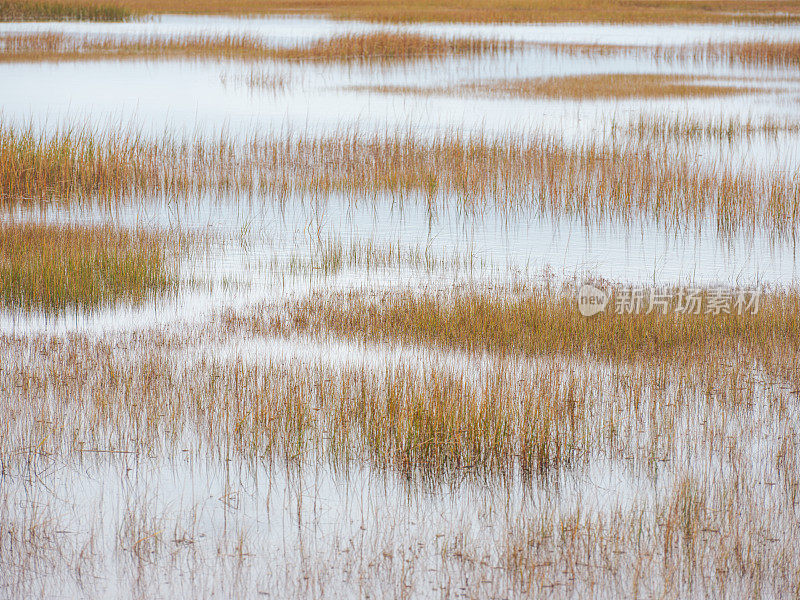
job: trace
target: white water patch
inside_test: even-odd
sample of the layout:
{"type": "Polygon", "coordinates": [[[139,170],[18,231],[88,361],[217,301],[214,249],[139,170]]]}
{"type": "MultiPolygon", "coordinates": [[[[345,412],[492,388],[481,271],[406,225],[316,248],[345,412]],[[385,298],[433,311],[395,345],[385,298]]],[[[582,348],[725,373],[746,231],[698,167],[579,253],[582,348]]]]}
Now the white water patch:
{"type": "Polygon", "coordinates": [[[648,25],[581,24],[577,23],[549,24],[421,23],[399,25],[347,20],[334,20],[322,17],[288,15],[284,16],[244,17],[175,15],[158,15],[128,22],[113,23],[95,22],[38,22],[0,23],[0,33],[52,32],[87,35],[125,35],[138,36],[144,34],[167,36],[196,35],[248,35],[262,37],[271,41],[288,43],[315,40],[338,34],[395,31],[403,31],[435,35],[510,39],[530,42],[587,43],[641,45],[680,44],[713,41],[735,41],[756,40],[787,41],[800,39],[800,25],[702,24],[648,25]]]}

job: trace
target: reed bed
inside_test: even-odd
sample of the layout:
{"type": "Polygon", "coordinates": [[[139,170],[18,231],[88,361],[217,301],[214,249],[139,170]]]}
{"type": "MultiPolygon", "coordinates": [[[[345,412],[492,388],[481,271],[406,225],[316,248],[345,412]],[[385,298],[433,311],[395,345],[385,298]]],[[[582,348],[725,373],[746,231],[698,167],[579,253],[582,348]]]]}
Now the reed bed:
{"type": "MultiPolygon", "coordinates": [[[[321,4],[310,0],[237,0],[223,2],[219,0],[174,0],[159,3],[152,0],[119,0],[119,6],[137,13],[237,14],[242,15],[267,14],[298,14],[386,22],[535,22],[558,23],[583,22],[618,23],[788,23],[795,22],[800,14],[796,3],[790,0],[697,0],[690,2],[675,0],[643,0],[636,2],[624,0],[610,0],[570,2],[565,0],[532,0],[523,4],[509,0],[493,0],[489,3],[476,0],[417,0],[400,3],[388,1],[342,0],[338,2],[321,4]]],[[[103,4],[102,0],[65,0],[67,4],[103,4]]]]}
{"type": "Polygon", "coordinates": [[[70,307],[90,308],[118,301],[136,302],[168,289],[175,281],[165,252],[163,240],[152,234],[124,232],[107,227],[93,228],[85,227],[2,224],[0,228],[0,302],[9,309],[40,309],[50,311],[60,311],[70,307]]]}
{"type": "Polygon", "coordinates": [[[389,32],[339,34],[326,38],[284,47],[276,45],[265,38],[248,34],[164,36],[151,35],[127,36],[103,35],[74,35],[57,33],[7,34],[0,37],[0,61],[61,61],[119,59],[164,59],[171,58],[297,61],[339,62],[344,61],[396,62],[457,56],[474,56],[486,54],[517,51],[524,46],[520,42],[466,37],[438,37],[397,31],[389,32]]]}
{"type": "Polygon", "coordinates": [[[771,91],[764,86],[742,85],[742,80],[731,80],[709,77],[682,75],[628,73],[602,73],[545,78],[507,79],[440,87],[398,86],[385,85],[354,88],[359,90],[395,94],[442,95],[485,95],[503,98],[543,98],[563,100],[690,98],[704,98],[748,94],[771,91]]]}
{"type": "Polygon", "coordinates": [[[452,203],[475,213],[490,207],[553,216],[573,215],[589,223],[608,218],[623,220],[652,219],[689,226],[711,218],[721,232],[767,228],[778,236],[792,233],[800,217],[800,182],[790,174],[750,171],[727,165],[698,165],[695,158],[670,151],[663,146],[613,139],[606,145],[586,144],[571,148],[553,136],[513,135],[497,138],[447,133],[423,139],[411,133],[363,133],[354,129],[316,138],[289,132],[277,135],[230,138],[180,138],[169,133],[157,138],[146,138],[129,127],[100,135],[79,127],[36,133],[32,128],[0,128],[0,203],[7,206],[53,200],[70,201],[123,200],[147,195],[184,196],[212,193],[286,201],[346,194],[354,201],[385,198],[425,202],[432,207],[452,203]]]}
{"type": "Polygon", "coordinates": [[[39,2],[4,0],[0,2],[0,22],[41,21],[91,21],[110,22],[125,21],[131,19],[133,15],[129,9],[115,4],[91,4],[48,2],[39,2]]]}
{"type": "MultiPolygon", "coordinates": [[[[431,272],[435,271],[451,274],[464,271],[472,273],[476,269],[489,270],[493,267],[489,261],[471,254],[463,255],[457,252],[441,255],[422,245],[403,246],[399,241],[386,243],[371,239],[352,239],[345,243],[340,236],[327,236],[311,240],[308,256],[291,256],[288,263],[288,268],[291,273],[305,272],[309,271],[326,275],[334,275],[345,269],[364,271],[395,269],[399,272],[406,268],[431,272]]],[[[276,265],[277,269],[285,269],[286,265],[276,265]]]]}
{"type": "MultiPolygon", "coordinates": [[[[684,61],[723,63],[760,67],[796,67],[800,62],[800,43],[793,41],[758,40],[737,42],[711,42],[680,45],[638,45],[522,42],[489,38],[433,36],[397,31],[341,34],[292,46],[275,46],[266,38],[244,34],[231,35],[139,36],[81,35],[54,33],[13,33],[0,35],[0,61],[33,61],[178,58],[205,58],[249,60],[322,61],[379,61],[388,62],[452,56],[475,56],[535,49],[572,56],[601,57],[633,56],[647,58],[658,63],[684,61]]],[[[626,89],[638,82],[647,89],[669,86],[686,88],[687,93],[701,86],[704,78],[681,75],[664,75],[616,74],[626,89]]],[[[709,94],[717,80],[705,78],[709,94]]]]}
{"type": "MultiPolygon", "coordinates": [[[[245,200],[310,203],[329,198],[355,203],[414,204],[459,215],[501,209],[544,218],[647,219],[672,224],[795,235],[800,213],[797,174],[698,161],[683,142],[737,140],[799,133],[794,121],[640,117],[620,136],[574,145],[550,135],[338,131],[317,137],[304,133],[198,136],[168,132],[147,136],[133,126],[40,128],[0,125],[0,284],[0,304],[4,309],[0,345],[0,595],[12,597],[469,597],[796,598],[800,589],[800,290],[772,286],[738,313],[739,290],[731,290],[729,311],[677,314],[683,299],[676,287],[655,290],[671,299],[651,312],[645,287],[637,312],[616,313],[630,287],[594,278],[589,282],[612,293],[605,312],[584,318],[575,300],[581,281],[527,280],[509,270],[502,282],[446,284],[476,258],[432,256],[432,233],[416,247],[370,240],[342,241],[320,201],[302,239],[294,213],[280,232],[308,247],[288,256],[279,236],[255,250],[247,244],[272,235],[272,214],[261,232],[245,200]],[[280,299],[253,306],[227,278],[229,266],[208,276],[209,287],[222,280],[225,308],[204,320],[193,303],[169,324],[126,323],[127,303],[162,297],[180,283],[167,234],[98,227],[15,223],[18,215],[53,218],[122,208],[123,220],[164,197],[195,222],[191,200],[202,195],[243,203],[236,211],[240,233],[222,216],[222,233],[194,234],[206,244],[195,261],[201,274],[230,259],[280,299]],[[358,287],[368,270],[408,266],[442,269],[425,287],[393,287],[392,277],[358,287]],[[312,276],[285,288],[282,266],[265,276],[266,246],[298,272],[327,276],[355,269],[334,281],[312,276]],[[64,309],[111,308],[85,330],[64,309]]],[[[545,19],[741,21],[798,18],[797,6],[784,2],[584,3],[538,0],[529,5],[452,3],[318,5],[205,0],[190,5],[124,0],[130,10],[250,12],[295,10],[374,19],[523,20],[540,12],[545,19]]],[[[320,61],[399,60],[512,49],[429,46],[430,39],[349,37],[284,50],[248,38],[167,40],[166,50],[142,37],[140,48],[100,47],[94,57],[198,57],[320,61]]],[[[44,37],[19,51],[34,58],[95,53],[56,36],[50,53],[44,37]]],[[[282,72],[252,67],[236,83],[282,90],[282,72]]],[[[721,290],[700,286],[690,291],[705,310],[721,290]]],[[[214,202],[198,211],[217,222],[214,202]]]]}
{"type": "MultiPolygon", "coordinates": [[[[555,289],[548,287],[527,288],[510,296],[477,292],[434,295],[426,292],[388,293],[377,301],[367,301],[359,291],[338,296],[314,295],[288,305],[286,315],[266,319],[260,312],[240,323],[247,331],[266,334],[295,329],[305,333],[320,332],[378,341],[401,341],[405,343],[423,343],[452,350],[500,355],[589,357],[603,361],[671,361],[681,359],[697,360],[707,354],[734,356],[747,350],[760,355],[780,355],[783,350],[800,351],[800,295],[794,288],[761,295],[755,310],[744,311],[752,297],[731,291],[726,310],[713,315],[700,310],[697,314],[677,312],[681,302],[680,289],[664,289],[657,292],[670,300],[665,306],[657,305],[648,315],[649,295],[644,292],[636,314],[618,314],[614,305],[622,306],[624,290],[611,288],[610,305],[605,312],[590,318],[580,315],[576,300],[576,290],[571,286],[555,289]],[[734,309],[736,300],[743,303],[734,309]]],[[[711,289],[694,289],[699,306],[707,306],[709,298],[716,293],[711,289]]]]}

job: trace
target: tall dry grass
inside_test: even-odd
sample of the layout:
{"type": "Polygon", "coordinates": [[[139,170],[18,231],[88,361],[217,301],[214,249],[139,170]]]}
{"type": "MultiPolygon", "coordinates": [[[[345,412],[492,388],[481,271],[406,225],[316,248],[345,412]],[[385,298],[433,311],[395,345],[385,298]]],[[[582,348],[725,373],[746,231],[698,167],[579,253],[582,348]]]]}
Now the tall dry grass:
{"type": "MultiPolygon", "coordinates": [[[[461,36],[443,37],[396,31],[359,34],[340,34],[314,41],[299,43],[292,46],[276,46],[264,38],[245,34],[169,36],[140,35],[136,36],[84,35],[53,33],[7,33],[0,36],[0,61],[14,61],[183,58],[218,58],[246,60],[369,61],[395,61],[461,55],[476,55],[534,49],[571,56],[600,57],[637,56],[660,63],[667,62],[703,61],[760,67],[794,67],[800,64],[800,43],[793,41],[754,40],[737,42],[711,42],[676,45],[632,45],[585,43],[530,42],[461,36]]],[[[667,85],[697,88],[702,81],[699,77],[671,75],[618,74],[620,86],[634,90],[636,82],[647,88],[667,85]]],[[[583,84],[591,86],[594,82],[590,77],[583,84]]],[[[558,78],[567,83],[571,78],[558,78]]]]}
{"type": "MultiPolygon", "coordinates": [[[[585,421],[588,379],[546,368],[532,375],[525,387],[516,382],[501,368],[493,369],[483,381],[432,366],[422,369],[398,364],[377,370],[355,367],[342,369],[321,364],[251,364],[210,359],[177,364],[157,348],[146,349],[130,362],[108,345],[76,338],[70,353],[81,359],[73,363],[57,359],[38,377],[21,364],[5,364],[0,367],[0,389],[22,380],[27,383],[12,393],[17,399],[25,398],[24,410],[15,411],[11,419],[1,424],[0,456],[20,460],[54,456],[65,458],[98,451],[168,453],[176,438],[193,439],[193,451],[208,457],[293,464],[323,462],[346,467],[359,462],[409,475],[449,479],[455,476],[554,477],[563,469],[582,460],[576,447],[592,443],[589,429],[600,424],[585,421]],[[56,426],[46,414],[65,414],[64,420],[56,426]],[[91,380],[79,375],[92,372],[91,380]]],[[[52,352],[62,351],[58,339],[49,345],[52,352]]]]}
{"type": "Polygon", "coordinates": [[[800,41],[775,41],[767,39],[762,40],[719,43],[710,42],[693,49],[694,57],[709,60],[718,60],[727,61],[733,64],[742,64],[756,66],[779,66],[796,67],[800,66],[800,41]]]}
{"type": "MultiPolygon", "coordinates": [[[[688,334],[652,319],[648,327],[603,325],[573,341],[562,341],[571,328],[544,332],[565,322],[557,306],[538,323],[525,322],[525,309],[492,307],[486,317],[464,301],[452,317],[414,313],[399,304],[401,297],[394,301],[405,311],[383,321],[376,340],[393,336],[414,350],[437,345],[444,353],[423,352],[385,361],[338,360],[323,344],[315,352],[311,337],[295,337],[297,357],[286,360],[256,360],[259,336],[276,332],[245,314],[222,315],[216,327],[203,332],[154,330],[129,337],[121,348],[116,340],[75,335],[38,340],[47,352],[30,353],[31,341],[13,336],[0,336],[0,407],[15,407],[0,424],[0,458],[15,464],[44,464],[98,452],[153,456],[173,455],[176,447],[184,448],[185,456],[245,464],[332,465],[343,470],[357,463],[441,481],[471,477],[553,481],[570,469],[584,469],[599,460],[629,458],[637,468],[652,474],[666,462],[679,464],[686,448],[717,448],[727,444],[727,428],[758,419],[770,422],[789,410],[786,394],[770,405],[768,392],[787,380],[774,370],[763,370],[747,349],[762,342],[766,348],[790,346],[778,316],[756,321],[757,342],[735,346],[749,331],[744,326],[724,325],[721,332],[689,322],[688,334]],[[649,352],[653,338],[637,345],[636,334],[677,334],[679,343],[664,345],[664,353],[649,352]],[[624,362],[594,361],[592,350],[626,347],[624,362]],[[241,348],[241,356],[226,353],[226,342],[241,348]],[[687,352],[684,345],[701,339],[709,342],[687,352]],[[599,339],[604,330],[616,335],[610,344],[599,339]],[[410,316],[422,325],[403,329],[410,316]],[[632,334],[627,342],[616,331],[632,334]]],[[[315,334],[331,334],[330,307],[321,307],[322,316],[290,311],[289,319],[308,318],[315,334]]],[[[382,346],[365,345],[365,358],[382,346]]]]}

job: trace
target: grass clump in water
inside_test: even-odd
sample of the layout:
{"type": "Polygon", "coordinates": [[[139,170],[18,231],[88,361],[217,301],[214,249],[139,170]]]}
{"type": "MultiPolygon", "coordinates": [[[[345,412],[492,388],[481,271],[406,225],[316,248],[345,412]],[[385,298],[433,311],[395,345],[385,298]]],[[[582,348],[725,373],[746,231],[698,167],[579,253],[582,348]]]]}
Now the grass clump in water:
{"type": "Polygon", "coordinates": [[[680,75],[625,73],[609,73],[605,74],[586,74],[545,78],[508,79],[456,85],[427,87],[408,85],[363,86],[355,89],[393,94],[439,95],[446,96],[487,96],[505,98],[544,98],[565,100],[628,99],[647,99],[730,96],[770,91],[766,88],[745,84],[739,84],[737,80],[680,75]]]}
{"type": "Polygon", "coordinates": [[[0,225],[0,303],[10,308],[61,310],[71,307],[94,307],[118,300],[141,301],[150,294],[167,289],[174,282],[166,259],[163,242],[155,235],[122,231],[107,227],[96,228],[59,226],[17,225],[0,225]]]}
{"type": "MultiPolygon", "coordinates": [[[[430,293],[416,294],[407,290],[389,294],[377,301],[365,300],[357,293],[328,296],[315,295],[288,306],[289,323],[301,331],[326,331],[336,335],[388,342],[422,343],[443,349],[480,353],[487,352],[499,355],[587,357],[614,362],[641,361],[698,360],[699,356],[726,352],[740,356],[745,349],[751,349],[763,359],[785,349],[796,350],[800,345],[800,324],[796,316],[800,310],[800,297],[794,288],[771,290],[760,295],[757,308],[718,314],[678,314],[680,289],[664,291],[672,297],[668,312],[642,310],[639,314],[616,314],[613,305],[621,290],[610,287],[612,308],[592,318],[581,316],[571,287],[534,286],[509,295],[486,293],[479,290],[445,296],[430,293]]],[[[697,288],[703,307],[714,290],[697,288]]],[[[266,324],[256,319],[250,323],[257,332],[266,324]]]]}

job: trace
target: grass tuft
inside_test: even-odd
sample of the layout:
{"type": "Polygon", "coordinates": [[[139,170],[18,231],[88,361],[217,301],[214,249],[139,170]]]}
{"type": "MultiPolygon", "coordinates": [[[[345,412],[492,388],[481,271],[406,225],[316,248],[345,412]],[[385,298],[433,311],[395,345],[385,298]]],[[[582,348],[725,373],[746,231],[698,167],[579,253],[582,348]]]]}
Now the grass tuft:
{"type": "Polygon", "coordinates": [[[162,241],[150,234],[125,232],[106,227],[100,228],[4,224],[0,226],[0,302],[10,308],[61,310],[71,307],[94,307],[120,300],[140,301],[153,293],[166,290],[174,281],[170,273],[162,241]]]}

